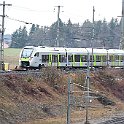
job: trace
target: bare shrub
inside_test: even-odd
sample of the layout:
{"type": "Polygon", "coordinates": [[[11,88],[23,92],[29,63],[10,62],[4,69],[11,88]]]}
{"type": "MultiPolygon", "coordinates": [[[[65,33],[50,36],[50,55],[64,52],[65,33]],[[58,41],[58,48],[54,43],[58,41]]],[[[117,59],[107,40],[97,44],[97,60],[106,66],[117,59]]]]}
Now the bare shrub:
{"type": "Polygon", "coordinates": [[[77,73],[75,77],[74,82],[83,86],[84,86],[86,78],[86,75],[82,73],[77,73]]]}
{"type": "Polygon", "coordinates": [[[102,70],[100,71],[99,71],[98,75],[101,81],[109,85],[113,85],[116,84],[115,78],[114,75],[113,75],[110,73],[108,73],[108,70],[102,70]]]}
{"type": "Polygon", "coordinates": [[[64,83],[63,78],[64,75],[62,71],[54,67],[49,67],[45,68],[42,70],[43,74],[43,78],[46,83],[50,84],[50,86],[60,85],[64,83]]]}

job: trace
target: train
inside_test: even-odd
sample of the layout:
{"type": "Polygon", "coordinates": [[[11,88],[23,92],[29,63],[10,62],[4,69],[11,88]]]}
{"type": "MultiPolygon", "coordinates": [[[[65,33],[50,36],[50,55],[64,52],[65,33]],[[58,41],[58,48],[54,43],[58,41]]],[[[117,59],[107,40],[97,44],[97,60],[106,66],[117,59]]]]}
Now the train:
{"type": "Polygon", "coordinates": [[[62,68],[70,68],[68,69],[75,68],[85,68],[88,66],[96,68],[100,68],[109,66],[110,67],[124,67],[124,50],[120,49],[114,49],[96,48],[74,48],[56,47],[38,46],[37,47],[33,46],[26,46],[21,50],[19,60],[19,67],[28,69],[29,68],[36,69],[40,69],[44,67],[49,67],[49,66],[53,67],[62,68]]]}

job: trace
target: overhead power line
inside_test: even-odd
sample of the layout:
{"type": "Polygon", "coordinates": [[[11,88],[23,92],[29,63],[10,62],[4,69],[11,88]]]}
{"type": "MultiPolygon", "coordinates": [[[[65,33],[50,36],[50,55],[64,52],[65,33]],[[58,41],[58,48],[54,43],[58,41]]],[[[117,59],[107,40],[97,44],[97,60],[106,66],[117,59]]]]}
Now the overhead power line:
{"type": "Polygon", "coordinates": [[[20,20],[13,18],[12,18],[7,15],[6,16],[8,19],[20,22],[27,24],[33,24],[33,23],[20,20]]]}
{"type": "Polygon", "coordinates": [[[18,9],[19,8],[27,11],[36,12],[41,12],[39,13],[44,12],[51,12],[48,10],[37,10],[25,7],[19,6],[12,6],[16,9],[17,8],[18,9]]]}

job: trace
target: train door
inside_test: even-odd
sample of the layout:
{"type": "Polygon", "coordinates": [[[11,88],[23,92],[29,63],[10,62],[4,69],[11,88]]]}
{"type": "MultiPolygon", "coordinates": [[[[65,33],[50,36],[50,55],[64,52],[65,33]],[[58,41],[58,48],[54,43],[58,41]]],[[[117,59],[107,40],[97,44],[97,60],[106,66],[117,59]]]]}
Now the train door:
{"type": "Polygon", "coordinates": [[[74,60],[75,63],[74,64],[75,67],[80,67],[81,63],[82,64],[81,60],[81,56],[82,55],[79,54],[75,55],[74,60]]]}
{"type": "Polygon", "coordinates": [[[49,56],[49,66],[56,66],[57,68],[58,64],[58,54],[54,54],[50,53],[49,56]]]}
{"type": "Polygon", "coordinates": [[[58,55],[56,54],[57,55],[52,55],[52,66],[53,66],[57,67],[58,61],[58,55]]]}
{"type": "Polygon", "coordinates": [[[114,61],[114,56],[115,55],[111,54],[109,56],[109,66],[112,67],[113,67],[115,62],[114,61]]]}
{"type": "Polygon", "coordinates": [[[68,66],[71,67],[73,66],[73,56],[74,55],[70,54],[68,56],[68,66]]]}
{"type": "Polygon", "coordinates": [[[119,66],[124,67],[124,55],[119,55],[119,66]]]}
{"type": "Polygon", "coordinates": [[[40,65],[43,66],[47,67],[49,63],[49,55],[48,54],[44,54],[43,56],[42,54],[41,61],[42,64],[40,65]]]}
{"type": "Polygon", "coordinates": [[[67,58],[65,54],[66,53],[61,53],[63,54],[59,54],[58,65],[60,67],[66,67],[67,63],[67,58]]]}
{"type": "Polygon", "coordinates": [[[30,64],[30,66],[34,67],[38,67],[39,65],[40,63],[41,65],[41,61],[39,56],[39,52],[35,53],[35,54],[30,64]]]}

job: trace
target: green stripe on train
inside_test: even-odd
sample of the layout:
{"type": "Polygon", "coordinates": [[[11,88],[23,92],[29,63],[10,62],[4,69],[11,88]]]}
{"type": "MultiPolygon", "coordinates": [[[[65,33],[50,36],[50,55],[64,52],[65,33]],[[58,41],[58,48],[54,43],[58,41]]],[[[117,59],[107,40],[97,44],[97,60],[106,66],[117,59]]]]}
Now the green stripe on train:
{"type": "Polygon", "coordinates": [[[49,66],[53,65],[52,64],[52,54],[49,54],[49,66]]]}
{"type": "Polygon", "coordinates": [[[96,66],[96,55],[95,54],[93,55],[94,59],[94,66],[96,66]]]}
{"type": "Polygon", "coordinates": [[[75,55],[73,53],[73,67],[75,64],[75,55]]]}
{"type": "Polygon", "coordinates": [[[21,58],[21,61],[29,61],[29,58],[21,58]]]}

